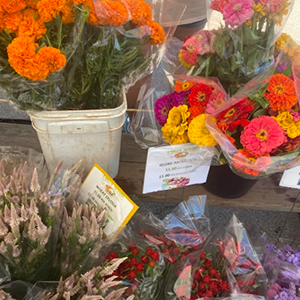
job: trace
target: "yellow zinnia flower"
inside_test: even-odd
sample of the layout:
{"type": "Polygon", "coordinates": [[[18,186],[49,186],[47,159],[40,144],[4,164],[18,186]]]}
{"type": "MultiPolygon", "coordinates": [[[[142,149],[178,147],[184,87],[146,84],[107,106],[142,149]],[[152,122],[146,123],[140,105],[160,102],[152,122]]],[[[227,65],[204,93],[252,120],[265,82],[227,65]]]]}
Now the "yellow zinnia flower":
{"type": "Polygon", "coordinates": [[[300,121],[296,121],[294,120],[292,115],[287,111],[283,112],[281,112],[277,117],[273,117],[277,122],[281,128],[285,130],[288,136],[288,137],[293,139],[299,136],[300,134],[300,121]]]}
{"type": "Polygon", "coordinates": [[[184,143],[188,142],[187,129],[188,131],[188,121],[187,121],[190,115],[188,111],[188,106],[186,105],[181,105],[177,107],[173,107],[169,112],[168,117],[166,123],[163,127],[162,129],[163,137],[171,144],[177,144],[184,143]]]}
{"type": "Polygon", "coordinates": [[[217,144],[214,138],[206,127],[205,124],[205,114],[201,114],[192,120],[189,127],[188,131],[188,135],[190,142],[191,142],[198,145],[199,146],[205,146],[209,147],[214,146],[217,144]]]}

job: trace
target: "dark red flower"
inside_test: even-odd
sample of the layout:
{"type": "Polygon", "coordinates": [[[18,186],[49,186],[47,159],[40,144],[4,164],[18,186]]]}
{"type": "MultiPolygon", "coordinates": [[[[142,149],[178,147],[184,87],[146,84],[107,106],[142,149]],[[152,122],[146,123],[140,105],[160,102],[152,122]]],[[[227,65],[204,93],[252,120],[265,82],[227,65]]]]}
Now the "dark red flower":
{"type": "Polygon", "coordinates": [[[212,280],[211,279],[208,275],[205,275],[203,278],[203,282],[208,283],[212,280]]]}
{"type": "Polygon", "coordinates": [[[229,284],[227,282],[223,281],[219,286],[219,288],[221,292],[225,292],[229,290],[229,284]]]}
{"type": "Polygon", "coordinates": [[[150,256],[152,254],[153,250],[150,248],[149,247],[146,251],[146,254],[150,256]]]}
{"type": "Polygon", "coordinates": [[[197,281],[194,280],[192,284],[192,290],[195,290],[197,287],[197,281]]]}
{"type": "Polygon", "coordinates": [[[208,292],[207,290],[205,296],[209,298],[212,298],[214,296],[212,291],[208,290],[208,292]]]}
{"type": "Polygon", "coordinates": [[[248,279],[246,283],[247,286],[254,286],[255,285],[255,281],[252,277],[251,279],[248,279]]]}
{"type": "Polygon", "coordinates": [[[204,264],[206,268],[210,268],[212,264],[212,261],[208,259],[206,259],[204,263],[204,264]]]}
{"type": "Polygon", "coordinates": [[[203,84],[198,84],[198,85],[193,87],[191,90],[190,94],[188,96],[188,102],[191,107],[194,106],[200,106],[200,105],[205,107],[208,103],[210,97],[212,93],[212,89],[210,86],[203,84]]]}
{"type": "Polygon", "coordinates": [[[216,281],[210,281],[209,284],[209,289],[212,290],[217,288],[217,284],[216,281]]]}
{"type": "Polygon", "coordinates": [[[128,245],[128,249],[131,250],[134,248],[136,248],[136,244],[133,242],[129,242],[128,245]]]}
{"type": "Polygon", "coordinates": [[[200,254],[200,258],[202,261],[205,257],[206,259],[206,253],[202,251],[200,254]]]}
{"type": "Polygon", "coordinates": [[[150,261],[149,264],[150,267],[154,268],[156,264],[155,261],[150,261]]]}
{"type": "Polygon", "coordinates": [[[176,257],[174,256],[170,256],[169,258],[169,262],[172,264],[174,264],[176,261],[176,257]]]}
{"type": "Polygon", "coordinates": [[[200,270],[196,270],[194,275],[194,279],[198,281],[202,279],[202,276],[200,272],[198,271],[200,270]]]}
{"type": "Polygon", "coordinates": [[[215,274],[215,278],[220,279],[221,278],[221,274],[218,272],[215,274]]]}
{"type": "Polygon", "coordinates": [[[138,265],[136,264],[138,263],[137,260],[134,258],[130,257],[129,260],[129,261],[131,265],[132,266],[138,265]]]}
{"type": "Polygon", "coordinates": [[[145,255],[144,254],[141,258],[142,263],[143,263],[145,264],[149,262],[149,258],[145,255]]]}
{"type": "Polygon", "coordinates": [[[135,270],[129,270],[127,273],[128,278],[132,280],[136,278],[137,274],[135,270]]]}
{"type": "Polygon", "coordinates": [[[215,277],[217,273],[217,270],[215,268],[211,268],[210,270],[209,268],[209,275],[215,277]]]}
{"type": "Polygon", "coordinates": [[[153,261],[157,261],[159,258],[159,253],[157,252],[152,252],[150,255],[150,256],[153,261]]]}
{"type": "Polygon", "coordinates": [[[206,290],[206,284],[204,282],[200,282],[198,286],[198,291],[201,291],[202,292],[206,290]]]}
{"type": "Polygon", "coordinates": [[[117,253],[115,252],[111,252],[109,255],[109,261],[111,261],[116,258],[117,258],[117,253]]]}
{"type": "Polygon", "coordinates": [[[128,261],[124,262],[124,263],[120,265],[120,270],[126,270],[130,268],[131,268],[132,265],[131,264],[129,261],[128,261]]]}
{"type": "Polygon", "coordinates": [[[137,271],[142,272],[144,269],[144,265],[141,263],[137,263],[135,267],[137,271]]]}
{"type": "Polygon", "coordinates": [[[250,113],[253,111],[254,107],[254,102],[247,98],[221,112],[217,117],[217,123],[226,123],[228,126],[228,131],[232,132],[240,125],[245,126],[249,124],[249,122],[247,119],[250,113]]]}
{"type": "Polygon", "coordinates": [[[180,254],[180,251],[178,247],[177,246],[173,248],[172,251],[174,254],[180,254]]]}
{"type": "Polygon", "coordinates": [[[136,247],[135,247],[131,249],[132,254],[134,255],[138,255],[139,253],[139,249],[136,247]]]}

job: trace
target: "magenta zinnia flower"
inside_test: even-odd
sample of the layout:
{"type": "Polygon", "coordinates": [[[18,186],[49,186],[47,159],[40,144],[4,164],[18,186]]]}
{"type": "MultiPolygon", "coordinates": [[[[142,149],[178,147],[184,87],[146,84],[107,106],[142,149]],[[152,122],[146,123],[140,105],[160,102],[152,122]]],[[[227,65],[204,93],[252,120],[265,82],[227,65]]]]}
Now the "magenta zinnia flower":
{"type": "Polygon", "coordinates": [[[232,27],[239,26],[243,24],[252,18],[254,11],[252,7],[253,7],[253,1],[251,0],[231,0],[224,8],[223,13],[223,17],[226,24],[232,27]]]}
{"type": "Polygon", "coordinates": [[[244,130],[241,134],[240,140],[245,150],[255,157],[259,157],[270,153],[286,141],[285,132],[274,119],[268,116],[262,116],[252,120],[247,126],[245,126],[244,130]]]}
{"type": "Polygon", "coordinates": [[[157,100],[155,103],[154,107],[155,117],[159,124],[163,127],[166,122],[168,117],[168,114],[170,110],[172,107],[171,103],[172,99],[172,94],[167,94],[169,95],[165,95],[157,100]]]}
{"type": "Polygon", "coordinates": [[[171,101],[171,107],[182,105],[187,105],[187,98],[190,93],[191,90],[186,90],[188,91],[182,91],[178,93],[176,92],[172,93],[171,96],[172,100],[171,101]]]}

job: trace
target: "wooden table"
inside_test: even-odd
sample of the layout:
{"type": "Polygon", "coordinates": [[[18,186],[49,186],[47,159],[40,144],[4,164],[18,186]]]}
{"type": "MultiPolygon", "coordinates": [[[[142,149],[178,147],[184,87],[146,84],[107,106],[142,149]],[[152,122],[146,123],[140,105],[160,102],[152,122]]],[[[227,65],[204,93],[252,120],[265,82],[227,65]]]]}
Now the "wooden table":
{"type": "MultiPolygon", "coordinates": [[[[142,191],[147,151],[140,148],[135,142],[132,136],[128,134],[123,134],[121,148],[121,154],[119,174],[115,180],[120,186],[133,200],[137,201],[176,204],[192,195],[201,195],[206,194],[209,206],[237,208],[267,210],[280,211],[290,211],[291,208],[298,194],[298,190],[278,187],[281,175],[277,174],[265,179],[259,180],[244,197],[235,199],[223,199],[215,196],[206,191],[201,184],[167,191],[145,194],[143,196],[142,191]]],[[[41,150],[37,136],[31,125],[0,123],[0,145],[29,147],[41,152],[41,150]]],[[[300,212],[300,205],[298,202],[292,211],[300,212]]]]}

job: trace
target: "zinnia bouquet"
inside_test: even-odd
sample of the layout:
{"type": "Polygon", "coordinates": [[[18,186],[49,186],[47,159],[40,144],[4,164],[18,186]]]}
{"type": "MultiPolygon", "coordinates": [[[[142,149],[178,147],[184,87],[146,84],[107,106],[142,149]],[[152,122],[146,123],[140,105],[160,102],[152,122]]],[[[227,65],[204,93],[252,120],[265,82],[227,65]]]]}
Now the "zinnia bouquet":
{"type": "Polygon", "coordinates": [[[242,176],[250,178],[262,177],[277,172],[281,172],[298,164],[299,147],[300,137],[298,96],[299,90],[298,68],[296,64],[299,48],[291,39],[289,44],[285,42],[285,34],[276,41],[278,62],[277,68],[272,76],[263,73],[244,86],[243,90],[234,95],[231,100],[208,118],[207,126],[220,146],[233,171],[242,176]]]}
{"type": "Polygon", "coordinates": [[[185,40],[179,53],[179,59],[183,65],[190,69],[189,74],[208,77],[208,76],[217,77],[228,93],[232,95],[244,84],[248,82],[260,73],[274,64],[274,43],[276,38],[279,34],[292,7],[293,2],[288,0],[272,0],[268,1],[260,0],[208,0],[209,11],[208,30],[203,30],[196,33],[189,37],[185,40]]]}
{"type": "Polygon", "coordinates": [[[0,85],[9,100],[13,101],[19,108],[29,110],[86,109],[112,108],[119,105],[121,89],[132,84],[144,74],[152,71],[161,57],[162,45],[166,38],[165,30],[152,18],[162,11],[168,15],[164,1],[151,5],[142,0],[40,0],[36,1],[26,0],[0,0],[0,85]]]}

